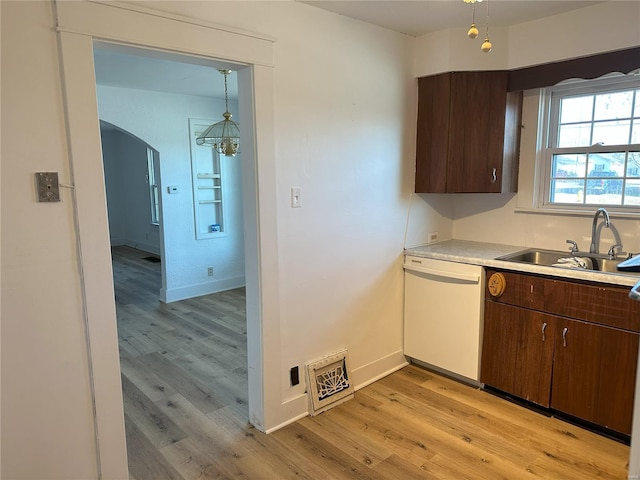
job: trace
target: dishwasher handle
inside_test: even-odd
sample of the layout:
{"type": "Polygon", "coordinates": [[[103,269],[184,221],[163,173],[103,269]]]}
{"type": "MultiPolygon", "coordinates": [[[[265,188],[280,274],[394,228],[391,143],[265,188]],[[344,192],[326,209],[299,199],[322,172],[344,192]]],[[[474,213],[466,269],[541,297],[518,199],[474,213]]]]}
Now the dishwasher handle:
{"type": "Polygon", "coordinates": [[[405,264],[404,267],[405,271],[411,271],[425,274],[438,277],[460,281],[460,282],[476,284],[480,282],[480,275],[476,274],[468,274],[434,269],[410,264],[405,264]]]}

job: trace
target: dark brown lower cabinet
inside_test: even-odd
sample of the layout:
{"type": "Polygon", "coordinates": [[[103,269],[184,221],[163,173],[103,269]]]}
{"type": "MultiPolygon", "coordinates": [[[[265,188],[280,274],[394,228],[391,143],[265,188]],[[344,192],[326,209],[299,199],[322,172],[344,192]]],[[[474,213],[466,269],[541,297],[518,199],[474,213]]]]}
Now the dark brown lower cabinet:
{"type": "MultiPolygon", "coordinates": [[[[639,332],[596,323],[568,318],[529,308],[531,302],[525,296],[535,293],[545,286],[540,277],[511,274],[507,276],[507,287],[527,283],[528,278],[533,286],[520,290],[528,294],[514,295],[505,294],[502,299],[492,298],[488,292],[485,307],[483,343],[480,381],[485,384],[541,406],[565,413],[625,435],[630,435],[631,430],[639,340],[639,332]],[[520,302],[524,306],[509,304],[520,302]]],[[[547,293],[553,288],[554,294],[548,297],[557,296],[563,288],[562,282],[548,280],[547,293]]],[[[598,303],[598,297],[592,295],[592,302],[598,303]]],[[[539,304],[536,308],[542,309],[545,305],[539,304]]],[[[565,301],[572,302],[568,296],[565,301]]]]}
{"type": "Polygon", "coordinates": [[[542,406],[549,407],[550,401],[553,357],[554,329],[548,327],[549,316],[532,310],[486,301],[485,313],[481,373],[481,382],[542,406]]]}
{"type": "Polygon", "coordinates": [[[572,320],[563,320],[556,329],[556,339],[552,386],[551,407],[557,410],[621,433],[629,435],[631,431],[639,337],[638,333],[625,331],[614,328],[572,320]]]}

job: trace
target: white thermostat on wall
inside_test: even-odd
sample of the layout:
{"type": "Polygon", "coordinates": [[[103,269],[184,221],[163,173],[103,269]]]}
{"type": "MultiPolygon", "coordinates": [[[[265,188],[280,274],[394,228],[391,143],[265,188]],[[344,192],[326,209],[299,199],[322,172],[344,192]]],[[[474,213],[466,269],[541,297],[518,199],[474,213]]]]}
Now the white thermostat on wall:
{"type": "Polygon", "coordinates": [[[168,193],[171,194],[175,194],[179,192],[179,187],[177,186],[168,186],[167,189],[168,193]]]}

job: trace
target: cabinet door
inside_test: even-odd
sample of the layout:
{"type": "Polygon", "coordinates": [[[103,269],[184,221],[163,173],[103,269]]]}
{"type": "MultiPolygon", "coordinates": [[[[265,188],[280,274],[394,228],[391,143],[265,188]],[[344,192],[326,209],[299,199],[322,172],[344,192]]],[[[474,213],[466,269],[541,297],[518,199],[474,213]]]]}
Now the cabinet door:
{"type": "Polygon", "coordinates": [[[439,75],[419,78],[419,90],[416,151],[416,170],[415,193],[446,193],[447,178],[449,119],[450,73],[439,75]]]}
{"type": "Polygon", "coordinates": [[[551,407],[558,410],[624,434],[630,434],[631,428],[638,349],[638,333],[571,320],[564,320],[560,325],[557,334],[553,378],[551,407]]]}
{"type": "Polygon", "coordinates": [[[548,408],[550,401],[555,324],[559,320],[555,317],[518,307],[502,304],[488,300],[485,304],[484,329],[480,381],[488,385],[548,408]]]}
{"type": "Polygon", "coordinates": [[[485,192],[501,192],[505,133],[505,114],[507,107],[507,95],[508,73],[504,71],[486,71],[482,72],[456,72],[451,75],[451,108],[449,142],[449,162],[447,174],[447,191],[464,193],[485,192]]]}

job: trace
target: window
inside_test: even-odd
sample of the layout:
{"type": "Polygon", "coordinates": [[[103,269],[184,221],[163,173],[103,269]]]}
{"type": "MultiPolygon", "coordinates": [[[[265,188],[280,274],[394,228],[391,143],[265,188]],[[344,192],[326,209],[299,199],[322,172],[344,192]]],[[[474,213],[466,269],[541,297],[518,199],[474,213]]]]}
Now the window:
{"type": "Polygon", "coordinates": [[[150,195],[151,215],[151,223],[155,225],[159,225],[159,200],[158,196],[159,194],[157,180],[158,159],[157,154],[153,149],[147,147],[147,161],[148,173],[147,175],[150,195]]]}
{"type": "Polygon", "coordinates": [[[542,151],[545,169],[544,204],[548,206],[600,206],[605,205],[640,209],[640,77],[630,75],[592,81],[580,81],[548,89],[546,97],[548,116],[545,127],[546,139],[542,151]]]}

